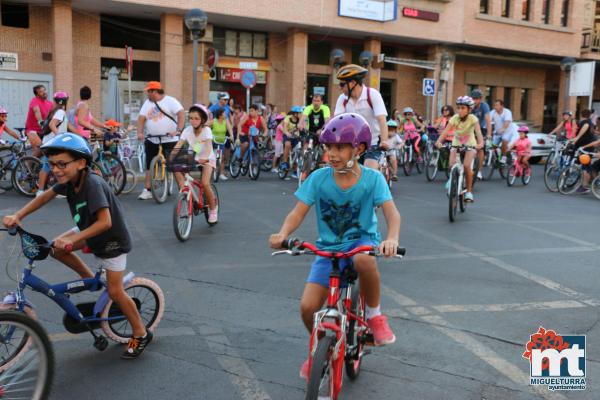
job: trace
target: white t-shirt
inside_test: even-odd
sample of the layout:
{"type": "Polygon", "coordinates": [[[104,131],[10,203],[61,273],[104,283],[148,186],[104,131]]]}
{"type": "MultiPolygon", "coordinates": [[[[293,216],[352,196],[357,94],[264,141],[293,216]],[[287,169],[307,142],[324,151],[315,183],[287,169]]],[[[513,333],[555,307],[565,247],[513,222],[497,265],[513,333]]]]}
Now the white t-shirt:
{"type": "MultiPolygon", "coordinates": [[[[68,125],[65,111],[62,109],[58,109],[54,114],[52,118],[53,120],[57,120],[58,129],[58,134],[66,133],[68,129],[67,130],[68,125]]],[[[45,144],[51,140],[58,135],[53,132],[51,132],[46,135],[42,138],[42,143],[45,144]]]]}
{"type": "Polygon", "coordinates": [[[504,108],[502,113],[498,114],[494,108],[490,114],[492,120],[494,124],[494,135],[505,134],[513,134],[517,132],[517,125],[512,122],[513,120],[512,113],[508,108],[504,108]],[[504,125],[507,121],[511,122],[505,132],[499,133],[500,130],[503,129],[504,125]]]}
{"type": "MultiPolygon", "coordinates": [[[[159,143],[159,138],[152,138],[152,136],[160,136],[177,130],[177,124],[172,120],[161,112],[159,110],[155,103],[149,99],[144,102],[139,114],[146,118],[145,125],[145,132],[147,136],[149,136],[148,140],[155,144],[159,143]]],[[[163,111],[171,116],[176,122],[177,118],[177,113],[184,109],[182,105],[174,98],[170,96],[164,96],[162,100],[158,101],[158,104],[163,111]]],[[[166,143],[179,141],[177,137],[164,137],[161,142],[166,143]]]]}
{"type": "Polygon", "coordinates": [[[366,119],[371,129],[372,137],[371,145],[373,146],[378,144],[381,132],[378,120],[377,119],[378,116],[388,116],[381,94],[375,89],[364,86],[359,98],[355,103],[353,99],[348,100],[346,105],[344,108],[344,101],[348,98],[343,94],[341,94],[338,99],[336,105],[334,115],[353,112],[354,113],[358,113],[366,119]],[[371,100],[372,106],[370,106],[368,101],[367,90],[369,91],[369,96],[371,100]]]}
{"type": "Polygon", "coordinates": [[[212,143],[213,136],[210,128],[206,126],[202,128],[200,135],[195,136],[193,126],[189,126],[184,129],[181,136],[181,140],[185,140],[188,144],[190,149],[194,150],[196,154],[195,159],[198,161],[202,159],[204,160],[208,160],[210,165],[214,168],[216,165],[216,157],[213,150],[212,143]]]}

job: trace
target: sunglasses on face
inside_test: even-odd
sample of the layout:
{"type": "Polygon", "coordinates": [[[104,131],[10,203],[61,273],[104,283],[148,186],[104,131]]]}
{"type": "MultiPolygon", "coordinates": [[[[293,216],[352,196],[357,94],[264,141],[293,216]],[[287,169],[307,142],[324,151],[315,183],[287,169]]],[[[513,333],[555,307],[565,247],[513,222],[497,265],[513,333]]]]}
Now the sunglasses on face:
{"type": "Polygon", "coordinates": [[[49,161],[48,163],[51,169],[55,169],[56,168],[60,170],[64,170],[67,166],[73,162],[78,161],[76,159],[66,162],[61,161],[55,162],[49,161]]]}
{"type": "Polygon", "coordinates": [[[347,86],[348,83],[346,82],[340,82],[339,85],[340,88],[344,88],[343,87],[347,86]]]}
{"type": "Polygon", "coordinates": [[[414,114],[410,113],[404,113],[404,116],[411,116],[414,114]]]}

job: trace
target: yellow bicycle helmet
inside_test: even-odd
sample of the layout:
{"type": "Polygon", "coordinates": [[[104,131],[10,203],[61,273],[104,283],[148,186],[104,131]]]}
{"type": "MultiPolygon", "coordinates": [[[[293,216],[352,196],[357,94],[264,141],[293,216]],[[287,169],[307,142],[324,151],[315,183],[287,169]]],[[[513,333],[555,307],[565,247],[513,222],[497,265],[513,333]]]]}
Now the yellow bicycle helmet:
{"type": "Polygon", "coordinates": [[[338,70],[337,77],[338,80],[347,81],[355,80],[359,81],[363,79],[367,74],[368,70],[358,65],[354,64],[349,64],[342,67],[338,70]]]}

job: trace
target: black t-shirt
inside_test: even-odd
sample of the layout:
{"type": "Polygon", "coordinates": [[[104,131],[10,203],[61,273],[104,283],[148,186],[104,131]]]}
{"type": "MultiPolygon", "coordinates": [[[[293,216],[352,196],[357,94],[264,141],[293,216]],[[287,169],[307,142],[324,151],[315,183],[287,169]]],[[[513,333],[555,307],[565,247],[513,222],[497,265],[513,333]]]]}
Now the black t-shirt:
{"type": "Polygon", "coordinates": [[[57,193],[66,196],[72,216],[78,228],[82,231],[97,222],[96,213],[103,208],[109,208],[112,224],[111,228],[97,236],[87,239],[86,244],[91,249],[93,254],[101,258],[112,258],[131,251],[131,239],[126,224],[122,207],[115,194],[102,177],[88,170],[87,175],[79,193],[75,193],[73,184],[56,184],[52,189],[57,193]]]}
{"type": "Polygon", "coordinates": [[[307,117],[308,121],[309,131],[311,133],[315,133],[324,126],[325,122],[325,120],[323,108],[320,108],[318,112],[314,110],[313,109],[307,117]]]}
{"type": "Polygon", "coordinates": [[[594,130],[594,126],[589,118],[578,122],[578,132],[587,125],[588,127],[586,132],[579,139],[576,143],[577,148],[587,145],[595,140],[594,130]]]}

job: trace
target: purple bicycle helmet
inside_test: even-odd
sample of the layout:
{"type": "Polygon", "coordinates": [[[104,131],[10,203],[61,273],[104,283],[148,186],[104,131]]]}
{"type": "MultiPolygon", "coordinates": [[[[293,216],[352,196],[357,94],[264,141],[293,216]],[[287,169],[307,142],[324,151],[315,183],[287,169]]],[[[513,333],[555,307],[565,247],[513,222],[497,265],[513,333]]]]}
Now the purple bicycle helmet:
{"type": "Polygon", "coordinates": [[[521,132],[527,133],[525,134],[529,133],[529,128],[525,125],[521,125],[518,129],[519,134],[521,132]]]}
{"type": "Polygon", "coordinates": [[[344,113],[334,117],[324,126],[318,142],[325,144],[351,144],[354,148],[358,147],[361,142],[370,145],[372,138],[371,130],[367,121],[361,115],[354,113],[344,113]]]}
{"type": "Polygon", "coordinates": [[[57,104],[66,105],[68,100],[69,100],[69,96],[67,92],[65,91],[58,91],[54,93],[53,98],[54,100],[57,104]]]}

